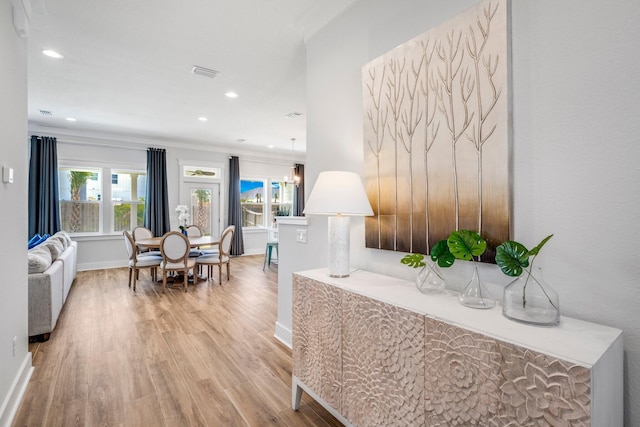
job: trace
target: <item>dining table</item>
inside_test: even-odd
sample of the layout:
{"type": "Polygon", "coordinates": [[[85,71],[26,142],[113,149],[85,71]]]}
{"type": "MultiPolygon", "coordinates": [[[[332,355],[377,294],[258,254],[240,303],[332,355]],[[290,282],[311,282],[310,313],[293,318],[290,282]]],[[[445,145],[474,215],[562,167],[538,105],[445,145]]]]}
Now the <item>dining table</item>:
{"type": "MultiPolygon", "coordinates": [[[[220,241],[220,236],[187,236],[191,248],[213,246],[219,245],[220,241]]],[[[152,238],[140,239],[135,241],[136,246],[141,249],[159,250],[161,245],[162,237],[150,237],[152,238]]],[[[181,276],[176,276],[171,278],[173,282],[178,282],[182,281],[181,276]]],[[[190,283],[193,279],[194,283],[197,281],[195,277],[189,279],[190,283]]],[[[161,279],[158,283],[162,283],[161,279]]]]}
{"type": "MultiPolygon", "coordinates": [[[[211,246],[215,246],[219,245],[220,239],[218,236],[189,236],[188,238],[189,244],[191,248],[200,247],[211,246]]],[[[140,239],[135,241],[136,246],[141,248],[156,249],[160,249],[162,237],[151,237],[153,238],[140,239]]]]}

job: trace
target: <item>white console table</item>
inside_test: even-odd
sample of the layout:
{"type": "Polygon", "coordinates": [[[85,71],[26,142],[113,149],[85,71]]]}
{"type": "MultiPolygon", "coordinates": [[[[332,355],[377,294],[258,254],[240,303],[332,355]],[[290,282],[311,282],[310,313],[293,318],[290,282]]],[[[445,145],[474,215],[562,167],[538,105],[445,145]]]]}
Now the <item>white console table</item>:
{"type": "Polygon", "coordinates": [[[499,306],[490,310],[476,310],[459,305],[455,294],[424,295],[410,282],[364,271],[356,271],[350,277],[337,279],[328,276],[326,268],[293,273],[293,374],[292,407],[298,409],[302,391],[307,392],[347,426],[442,426],[459,425],[502,426],[551,425],[616,427],[623,425],[623,343],[621,330],[564,317],[557,327],[539,327],[516,323],[503,317],[499,306]]]}

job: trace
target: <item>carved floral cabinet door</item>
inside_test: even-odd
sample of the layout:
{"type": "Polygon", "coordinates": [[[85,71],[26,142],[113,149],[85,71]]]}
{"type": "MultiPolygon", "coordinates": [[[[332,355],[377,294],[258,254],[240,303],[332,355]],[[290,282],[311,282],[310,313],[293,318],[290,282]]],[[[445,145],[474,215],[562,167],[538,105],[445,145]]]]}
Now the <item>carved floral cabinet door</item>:
{"type": "Polygon", "coordinates": [[[340,331],[341,297],[342,291],[338,288],[301,277],[297,277],[293,285],[293,310],[292,314],[293,352],[292,368],[293,374],[310,388],[336,410],[340,411],[342,374],[341,337],[340,331]]]}
{"type": "Polygon", "coordinates": [[[342,341],[343,377],[342,414],[355,426],[425,426],[424,399],[424,316],[353,293],[344,291],[343,295],[342,308],[342,341]]]}

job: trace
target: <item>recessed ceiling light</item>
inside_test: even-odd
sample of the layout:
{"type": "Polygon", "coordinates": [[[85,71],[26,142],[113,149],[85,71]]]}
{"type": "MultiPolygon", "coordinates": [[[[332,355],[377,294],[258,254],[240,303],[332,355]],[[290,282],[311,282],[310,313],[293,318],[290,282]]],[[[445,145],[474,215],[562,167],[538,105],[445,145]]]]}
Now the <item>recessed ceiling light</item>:
{"type": "Polygon", "coordinates": [[[296,112],[292,112],[288,114],[284,117],[291,118],[297,118],[301,116],[303,114],[301,113],[296,112]]]}
{"type": "Polygon", "coordinates": [[[226,92],[225,95],[226,96],[230,98],[237,98],[238,96],[235,92],[229,91],[230,92],[226,92]]]}
{"type": "Polygon", "coordinates": [[[202,122],[204,122],[208,121],[208,118],[204,117],[199,117],[198,120],[202,122]]]}
{"type": "Polygon", "coordinates": [[[266,148],[273,149],[274,147],[274,145],[268,145],[268,147],[266,148]]]}
{"type": "Polygon", "coordinates": [[[47,56],[53,58],[57,59],[61,59],[64,57],[61,54],[53,50],[43,50],[42,53],[47,56]]]}
{"type": "Polygon", "coordinates": [[[247,141],[244,139],[237,139],[236,142],[241,143],[247,141]]]}
{"type": "Polygon", "coordinates": [[[75,122],[78,120],[75,118],[71,117],[67,117],[66,120],[71,122],[75,122]]]}

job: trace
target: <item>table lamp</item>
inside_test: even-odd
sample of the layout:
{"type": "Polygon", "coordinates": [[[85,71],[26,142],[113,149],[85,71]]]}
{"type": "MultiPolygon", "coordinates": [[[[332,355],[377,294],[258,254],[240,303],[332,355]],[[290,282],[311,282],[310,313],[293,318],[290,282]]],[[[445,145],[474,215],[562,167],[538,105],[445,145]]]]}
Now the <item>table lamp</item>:
{"type": "Polygon", "coordinates": [[[350,216],[372,216],[373,212],[359,175],[353,172],[337,171],[326,171],[320,173],[307,201],[304,213],[312,215],[328,215],[329,273],[330,277],[348,277],[350,272],[349,260],[350,250],[350,216]]]}

